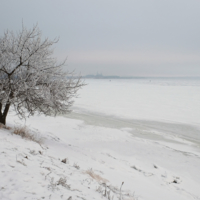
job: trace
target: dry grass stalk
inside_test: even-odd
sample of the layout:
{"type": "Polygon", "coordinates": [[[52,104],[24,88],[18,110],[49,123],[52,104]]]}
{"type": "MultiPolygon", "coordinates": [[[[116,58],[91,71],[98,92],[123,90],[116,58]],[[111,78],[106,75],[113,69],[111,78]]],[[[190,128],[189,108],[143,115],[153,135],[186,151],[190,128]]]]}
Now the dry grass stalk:
{"type": "Polygon", "coordinates": [[[16,157],[16,162],[17,162],[25,166],[27,166],[24,162],[23,158],[21,161],[17,159],[17,155],[16,157]]]}
{"type": "Polygon", "coordinates": [[[66,183],[68,182],[67,181],[66,177],[62,177],[58,180],[57,185],[60,185],[68,189],[70,189],[70,185],[66,183]]]}
{"type": "Polygon", "coordinates": [[[9,130],[12,128],[10,127],[9,127],[1,123],[0,124],[0,129],[3,129],[1,128],[9,130]]]}
{"type": "Polygon", "coordinates": [[[85,173],[89,175],[98,182],[103,183],[109,182],[108,181],[108,180],[103,178],[99,175],[95,173],[94,173],[92,169],[90,169],[85,172],[85,173]]]}
{"type": "Polygon", "coordinates": [[[80,166],[76,163],[74,163],[73,167],[74,167],[79,170],[80,168],[80,166]]]}
{"type": "Polygon", "coordinates": [[[25,138],[29,140],[33,141],[41,145],[42,141],[42,138],[40,137],[36,134],[30,133],[30,132],[26,126],[21,126],[19,127],[15,127],[13,131],[14,134],[19,135],[23,138],[25,138]]]}
{"type": "Polygon", "coordinates": [[[0,124],[0,129],[5,128],[5,125],[1,123],[0,124]]]}

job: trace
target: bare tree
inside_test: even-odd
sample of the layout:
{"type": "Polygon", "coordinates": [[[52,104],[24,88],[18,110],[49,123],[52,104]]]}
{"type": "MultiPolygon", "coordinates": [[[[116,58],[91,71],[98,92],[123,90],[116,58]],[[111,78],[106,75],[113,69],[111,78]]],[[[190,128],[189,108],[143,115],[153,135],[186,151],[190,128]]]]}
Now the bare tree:
{"type": "Polygon", "coordinates": [[[0,123],[6,124],[6,118],[10,107],[13,106],[17,114],[21,118],[25,118],[37,112],[47,115],[68,113],[75,97],[77,96],[77,92],[80,87],[84,85],[80,78],[74,77],[74,72],[64,72],[62,68],[65,64],[65,60],[62,64],[57,64],[57,60],[53,56],[53,51],[52,46],[59,41],[57,40],[50,40],[47,38],[42,41],[41,32],[36,25],[31,29],[26,29],[23,25],[21,31],[17,33],[13,33],[12,31],[6,31],[0,41],[0,123]]]}

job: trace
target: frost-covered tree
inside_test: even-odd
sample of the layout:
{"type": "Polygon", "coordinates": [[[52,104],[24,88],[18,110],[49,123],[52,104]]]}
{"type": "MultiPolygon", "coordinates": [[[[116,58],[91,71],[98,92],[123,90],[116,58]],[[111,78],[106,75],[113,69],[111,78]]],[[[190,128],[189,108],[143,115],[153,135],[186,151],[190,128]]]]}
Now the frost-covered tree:
{"type": "Polygon", "coordinates": [[[73,72],[64,72],[63,69],[65,62],[58,64],[56,59],[53,56],[53,51],[52,46],[59,41],[57,40],[50,40],[47,38],[42,40],[41,32],[36,25],[31,29],[27,29],[23,26],[21,32],[14,33],[11,31],[6,31],[0,39],[0,123],[6,124],[6,118],[10,107],[13,107],[20,118],[25,118],[37,112],[47,115],[52,115],[68,113],[73,102],[74,97],[76,97],[78,89],[84,85],[80,78],[75,77],[73,72]]]}

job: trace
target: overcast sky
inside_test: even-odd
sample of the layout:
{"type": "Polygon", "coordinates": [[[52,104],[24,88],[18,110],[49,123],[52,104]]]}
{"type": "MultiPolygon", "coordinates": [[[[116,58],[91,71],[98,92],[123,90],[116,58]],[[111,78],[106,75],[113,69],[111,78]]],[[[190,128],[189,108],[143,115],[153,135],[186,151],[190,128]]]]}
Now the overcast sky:
{"type": "Polygon", "coordinates": [[[0,0],[0,36],[6,29],[15,30],[19,30],[23,21],[25,26],[30,27],[37,23],[42,31],[43,35],[52,39],[58,36],[60,37],[59,43],[55,47],[55,55],[59,61],[67,57],[67,69],[71,70],[75,69],[77,73],[81,72],[81,75],[101,73],[105,75],[138,76],[200,76],[200,0],[31,0],[0,0]]]}

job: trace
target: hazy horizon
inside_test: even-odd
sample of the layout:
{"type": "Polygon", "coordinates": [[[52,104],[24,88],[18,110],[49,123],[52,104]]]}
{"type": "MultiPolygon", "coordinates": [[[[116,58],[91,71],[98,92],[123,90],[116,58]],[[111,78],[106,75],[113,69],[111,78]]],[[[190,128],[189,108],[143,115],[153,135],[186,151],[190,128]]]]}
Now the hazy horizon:
{"type": "Polygon", "coordinates": [[[23,22],[26,27],[30,28],[36,23],[43,33],[43,37],[48,37],[53,40],[56,36],[60,38],[59,42],[54,46],[55,50],[55,56],[60,62],[67,57],[67,65],[65,69],[70,71],[74,70],[82,75],[102,73],[106,76],[135,76],[158,77],[195,77],[200,77],[200,1],[194,0],[170,0],[166,1],[154,0],[129,0],[125,1],[115,0],[103,0],[99,1],[87,0],[84,1],[80,0],[45,0],[41,1],[37,0],[33,1],[20,0],[16,1],[13,0],[9,1],[2,1],[0,9],[0,38],[5,30],[20,31],[23,22]]]}
{"type": "Polygon", "coordinates": [[[102,73],[98,73],[98,72],[95,74],[86,74],[81,76],[84,77],[84,78],[88,76],[95,76],[102,75],[104,77],[112,77],[127,78],[183,78],[184,80],[184,78],[188,79],[186,78],[191,79],[189,78],[194,79],[192,78],[196,79],[200,79],[200,76],[185,76],[187,75],[183,76],[163,76],[165,75],[161,76],[151,76],[145,75],[147,76],[143,75],[145,76],[136,76],[138,75],[133,76],[127,75],[123,76],[119,74],[117,75],[109,74],[111,75],[105,75],[102,73]]]}

